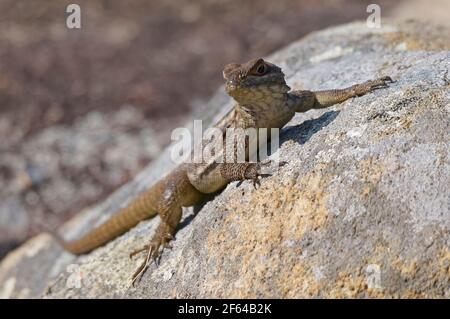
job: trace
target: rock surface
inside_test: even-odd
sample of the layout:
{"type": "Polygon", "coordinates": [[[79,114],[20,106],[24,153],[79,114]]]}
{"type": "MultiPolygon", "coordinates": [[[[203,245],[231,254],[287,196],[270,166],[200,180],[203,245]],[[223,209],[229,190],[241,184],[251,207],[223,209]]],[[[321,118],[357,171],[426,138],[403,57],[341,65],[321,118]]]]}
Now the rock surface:
{"type": "Polygon", "coordinates": [[[104,194],[122,185],[143,168],[151,160],[159,155],[161,149],[156,132],[152,128],[151,123],[145,119],[142,113],[130,106],[125,106],[115,112],[108,114],[93,111],[78,119],[73,126],[63,125],[54,125],[30,136],[26,135],[23,128],[9,121],[8,117],[0,117],[0,172],[0,257],[0,261],[7,247],[22,242],[32,233],[36,232],[37,225],[44,222],[53,229],[72,212],[82,210],[87,203],[93,203],[102,198],[106,198],[104,194]]]}
{"type": "MultiPolygon", "coordinates": [[[[85,256],[75,257],[62,251],[47,234],[39,235],[8,255],[0,265],[0,298],[35,297],[68,298],[124,297],[128,298],[181,297],[274,297],[278,298],[313,297],[450,297],[450,73],[449,30],[416,23],[384,22],[382,29],[368,29],[364,23],[353,23],[314,33],[271,56],[269,60],[282,67],[292,88],[321,89],[342,87],[383,75],[389,75],[397,81],[388,88],[343,103],[328,109],[298,114],[281,133],[280,159],[290,163],[263,181],[261,188],[254,190],[250,183],[232,183],[221,193],[202,207],[187,209],[172,250],[164,252],[159,267],[152,265],[135,288],[129,288],[129,278],[140,260],[129,260],[128,253],[148,242],[159,218],[141,223],[123,236],[85,256]]],[[[78,216],[65,226],[65,237],[78,236],[90,226],[102,221],[128,202],[140,191],[171,169],[170,150],[166,149],[161,156],[130,183],[120,189],[106,201],[78,216]]],[[[201,117],[213,121],[232,106],[230,100],[221,89],[204,108],[201,117]]]]}

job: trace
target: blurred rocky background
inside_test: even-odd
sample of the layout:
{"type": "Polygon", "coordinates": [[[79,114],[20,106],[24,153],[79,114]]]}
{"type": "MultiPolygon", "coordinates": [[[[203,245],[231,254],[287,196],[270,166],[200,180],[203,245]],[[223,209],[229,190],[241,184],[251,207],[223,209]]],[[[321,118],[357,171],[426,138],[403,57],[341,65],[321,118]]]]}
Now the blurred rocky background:
{"type": "MultiPolygon", "coordinates": [[[[214,92],[222,84],[221,69],[228,62],[239,62],[274,51],[312,31],[336,24],[368,17],[366,6],[373,1],[347,0],[324,1],[320,0],[263,0],[241,1],[212,0],[96,1],[0,0],[0,258],[8,251],[41,230],[42,223],[53,229],[84,208],[104,198],[115,189],[129,180],[155,157],[170,140],[170,131],[182,123],[189,112],[214,92]],[[80,4],[82,12],[82,27],[79,31],[66,29],[66,6],[72,2],[80,4]]],[[[376,1],[382,7],[382,17],[392,15],[409,18],[419,13],[425,18],[440,23],[448,23],[449,1],[385,1],[376,1]]]]}

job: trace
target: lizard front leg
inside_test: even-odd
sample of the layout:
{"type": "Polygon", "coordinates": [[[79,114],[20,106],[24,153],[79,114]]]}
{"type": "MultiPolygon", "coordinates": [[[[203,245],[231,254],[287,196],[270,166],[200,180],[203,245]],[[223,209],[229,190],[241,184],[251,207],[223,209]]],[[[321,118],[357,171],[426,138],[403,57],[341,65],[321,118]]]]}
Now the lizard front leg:
{"type": "Polygon", "coordinates": [[[266,163],[262,163],[258,162],[256,163],[248,162],[243,163],[225,163],[220,166],[220,173],[223,178],[228,182],[237,181],[250,180],[253,182],[253,186],[255,187],[260,184],[260,177],[266,177],[272,174],[263,174],[261,171],[262,167],[270,165],[270,162],[266,163]]]}
{"type": "Polygon", "coordinates": [[[393,81],[388,75],[374,80],[370,80],[363,83],[353,85],[343,89],[337,89],[318,91],[308,91],[298,90],[290,92],[288,96],[289,97],[288,102],[295,112],[305,112],[311,109],[316,109],[325,108],[344,101],[350,98],[364,95],[378,89],[388,87],[388,83],[392,83],[393,81]]]}

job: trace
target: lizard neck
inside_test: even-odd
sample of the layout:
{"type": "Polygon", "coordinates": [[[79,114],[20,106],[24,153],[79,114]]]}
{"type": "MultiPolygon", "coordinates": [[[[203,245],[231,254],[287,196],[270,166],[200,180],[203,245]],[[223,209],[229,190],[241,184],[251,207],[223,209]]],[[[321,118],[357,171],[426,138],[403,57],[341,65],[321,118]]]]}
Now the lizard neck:
{"type": "Polygon", "coordinates": [[[251,127],[260,128],[281,128],[293,117],[295,113],[289,105],[289,98],[287,93],[280,94],[275,94],[267,96],[261,99],[255,99],[249,103],[243,103],[237,104],[235,108],[236,114],[237,126],[245,128],[251,127]]]}

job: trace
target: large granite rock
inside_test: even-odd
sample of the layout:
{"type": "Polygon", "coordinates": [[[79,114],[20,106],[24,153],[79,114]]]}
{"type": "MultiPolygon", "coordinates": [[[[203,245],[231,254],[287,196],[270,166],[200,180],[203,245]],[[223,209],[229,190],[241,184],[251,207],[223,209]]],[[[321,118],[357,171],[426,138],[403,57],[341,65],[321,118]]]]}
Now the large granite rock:
{"type": "MultiPolygon", "coordinates": [[[[298,114],[281,133],[280,158],[290,163],[262,182],[262,188],[254,190],[250,183],[232,183],[223,192],[201,207],[187,210],[172,251],[164,251],[159,268],[153,264],[136,287],[130,288],[130,276],[140,260],[129,260],[128,253],[150,240],[159,218],[144,222],[116,240],[86,256],[76,257],[62,251],[48,235],[43,234],[32,239],[4,259],[0,266],[0,297],[94,298],[101,297],[151,298],[156,297],[282,297],[450,297],[450,51],[449,30],[415,23],[385,23],[381,29],[368,29],[364,23],[354,23],[314,33],[268,58],[282,67],[292,88],[321,89],[342,87],[383,75],[389,75],[397,81],[390,87],[324,110],[298,114]]],[[[73,237],[104,220],[172,167],[167,150],[132,182],[119,190],[106,201],[78,216],[65,226],[65,236],[73,237]]],[[[221,89],[202,110],[201,117],[213,121],[233,105],[221,89]]]]}

